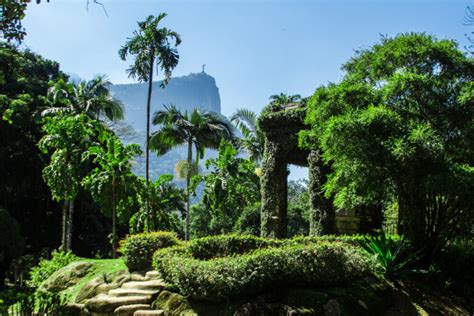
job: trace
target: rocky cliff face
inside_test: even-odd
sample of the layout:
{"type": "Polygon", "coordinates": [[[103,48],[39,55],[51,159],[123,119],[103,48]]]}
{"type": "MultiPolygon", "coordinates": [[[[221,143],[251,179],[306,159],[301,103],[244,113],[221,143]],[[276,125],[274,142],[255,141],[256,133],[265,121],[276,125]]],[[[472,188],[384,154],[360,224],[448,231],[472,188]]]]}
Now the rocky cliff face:
{"type": "MultiPolygon", "coordinates": [[[[154,82],[151,107],[151,115],[159,109],[163,109],[163,105],[173,104],[183,111],[189,111],[196,107],[221,114],[221,105],[219,92],[214,78],[206,73],[202,72],[200,73],[192,73],[186,76],[172,78],[167,86],[163,90],[160,86],[161,82],[154,82]]],[[[113,85],[111,89],[114,96],[123,102],[125,107],[125,120],[121,122],[112,124],[112,127],[125,144],[135,143],[139,144],[144,151],[146,123],[146,102],[148,85],[145,83],[138,83],[136,84],[121,84],[113,85]]],[[[171,151],[164,155],[159,157],[153,152],[150,153],[150,173],[151,179],[156,179],[159,175],[164,173],[173,174],[175,164],[180,160],[185,160],[187,151],[184,147],[180,147],[171,151]]],[[[145,172],[145,154],[135,159],[136,163],[133,169],[136,174],[144,176],[145,172]]],[[[211,156],[216,156],[210,149],[204,160],[211,156]]],[[[156,126],[151,125],[151,132],[157,130],[156,126]]]]}
{"type": "MultiPolygon", "coordinates": [[[[172,78],[169,83],[164,89],[160,87],[161,81],[154,82],[151,106],[152,114],[159,109],[163,109],[163,105],[173,104],[183,111],[190,110],[197,107],[218,113],[221,113],[221,105],[219,92],[214,78],[204,72],[199,73],[192,73],[186,76],[172,78]]],[[[146,102],[148,85],[145,83],[138,83],[136,84],[121,84],[113,85],[111,90],[114,96],[123,102],[125,106],[125,121],[137,130],[146,130],[146,102]]]]}

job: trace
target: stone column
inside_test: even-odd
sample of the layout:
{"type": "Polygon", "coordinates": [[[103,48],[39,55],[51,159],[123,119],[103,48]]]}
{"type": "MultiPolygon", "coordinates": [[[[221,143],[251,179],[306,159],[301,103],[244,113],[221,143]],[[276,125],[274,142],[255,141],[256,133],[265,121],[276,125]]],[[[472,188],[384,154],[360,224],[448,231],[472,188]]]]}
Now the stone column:
{"type": "Polygon", "coordinates": [[[308,156],[309,182],[310,204],[310,235],[314,236],[332,234],[336,234],[335,211],[331,200],[325,198],[322,186],[326,181],[327,167],[323,166],[320,156],[319,151],[313,149],[308,156]]]}
{"type": "Polygon", "coordinates": [[[262,201],[261,216],[261,233],[262,237],[273,238],[287,238],[287,179],[288,171],[282,146],[276,143],[266,139],[264,157],[262,163],[261,188],[262,201]]]}

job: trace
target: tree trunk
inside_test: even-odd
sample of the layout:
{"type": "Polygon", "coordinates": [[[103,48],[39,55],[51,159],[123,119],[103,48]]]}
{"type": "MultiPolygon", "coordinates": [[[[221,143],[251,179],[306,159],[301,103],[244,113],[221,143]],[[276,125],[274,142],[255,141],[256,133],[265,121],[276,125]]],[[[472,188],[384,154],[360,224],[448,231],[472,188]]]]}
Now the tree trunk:
{"type": "Polygon", "coordinates": [[[62,250],[66,250],[67,244],[67,225],[68,221],[67,219],[69,210],[68,212],[69,201],[65,200],[63,205],[62,212],[62,218],[61,237],[61,244],[60,249],[62,250]]]}
{"type": "Polygon", "coordinates": [[[69,208],[67,222],[66,241],[66,247],[65,251],[71,251],[72,247],[71,248],[72,242],[72,238],[73,222],[74,204],[74,200],[70,200],[69,203],[69,208]]]}
{"type": "Polygon", "coordinates": [[[190,166],[192,163],[192,142],[188,140],[188,155],[187,159],[188,167],[187,165],[186,186],[186,209],[185,230],[185,240],[188,241],[190,236],[190,191],[189,193],[190,187],[190,177],[191,173],[190,166]]]}
{"type": "Polygon", "coordinates": [[[151,56],[149,74],[149,80],[147,102],[146,135],[146,144],[145,142],[146,151],[145,149],[146,155],[146,199],[145,210],[148,223],[147,224],[147,231],[150,231],[152,221],[151,214],[149,211],[149,153],[149,149],[150,127],[150,119],[151,105],[151,101],[153,82],[154,55],[154,51],[152,48],[151,52],[151,56]]]}
{"type": "Polygon", "coordinates": [[[116,213],[116,209],[115,198],[116,200],[115,193],[115,181],[113,181],[112,186],[112,258],[115,259],[116,257],[116,213]]]}

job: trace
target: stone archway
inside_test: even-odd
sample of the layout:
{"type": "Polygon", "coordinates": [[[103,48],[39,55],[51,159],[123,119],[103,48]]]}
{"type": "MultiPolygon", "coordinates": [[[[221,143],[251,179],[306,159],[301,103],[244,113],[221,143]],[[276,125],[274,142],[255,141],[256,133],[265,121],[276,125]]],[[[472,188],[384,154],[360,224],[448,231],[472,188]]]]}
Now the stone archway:
{"type": "Polygon", "coordinates": [[[262,192],[261,225],[261,233],[262,237],[279,238],[287,238],[287,188],[288,164],[309,167],[309,188],[311,204],[310,235],[334,234],[336,230],[335,221],[335,212],[332,201],[324,197],[321,186],[324,182],[329,169],[323,165],[318,150],[303,150],[298,147],[298,132],[307,128],[304,122],[306,108],[297,104],[291,104],[283,107],[271,108],[264,111],[259,119],[259,126],[265,138],[264,157],[262,163],[261,188],[262,192]]]}

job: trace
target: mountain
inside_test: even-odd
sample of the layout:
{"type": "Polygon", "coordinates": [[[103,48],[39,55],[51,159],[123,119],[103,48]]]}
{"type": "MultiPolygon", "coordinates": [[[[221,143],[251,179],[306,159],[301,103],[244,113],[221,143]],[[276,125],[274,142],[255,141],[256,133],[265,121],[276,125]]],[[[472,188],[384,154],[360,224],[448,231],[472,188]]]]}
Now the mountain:
{"type": "MultiPolygon", "coordinates": [[[[192,73],[186,76],[172,78],[164,89],[160,88],[161,81],[154,82],[151,106],[151,114],[159,109],[163,109],[163,105],[173,104],[183,111],[187,110],[189,111],[197,107],[221,114],[221,104],[219,92],[215,79],[211,76],[204,72],[199,73],[192,73]]],[[[112,94],[125,104],[125,121],[138,130],[146,130],[146,102],[148,87],[148,83],[138,83],[136,84],[118,84],[111,87],[112,94]]]]}
{"type": "MultiPolygon", "coordinates": [[[[205,72],[199,73],[192,73],[186,76],[172,78],[164,89],[160,88],[161,81],[157,81],[153,83],[153,90],[151,106],[151,116],[157,109],[163,109],[163,105],[173,104],[183,111],[189,111],[196,107],[221,114],[221,105],[219,91],[214,78],[205,72]]],[[[145,83],[138,83],[136,84],[117,84],[112,86],[111,89],[113,96],[123,102],[125,109],[125,120],[117,123],[112,123],[112,127],[125,144],[136,143],[140,145],[144,151],[146,123],[146,99],[149,86],[145,83]]],[[[162,156],[158,157],[154,152],[150,152],[150,179],[154,180],[161,174],[165,173],[174,174],[174,168],[177,161],[186,159],[187,152],[184,146],[173,150],[162,156]]],[[[145,174],[145,154],[136,158],[136,163],[133,169],[135,173],[144,176],[145,174]]],[[[208,150],[205,159],[216,156],[215,151],[208,150]]],[[[151,125],[151,132],[157,130],[156,126],[151,125]]],[[[177,183],[181,186],[185,183],[177,183]]]]}

